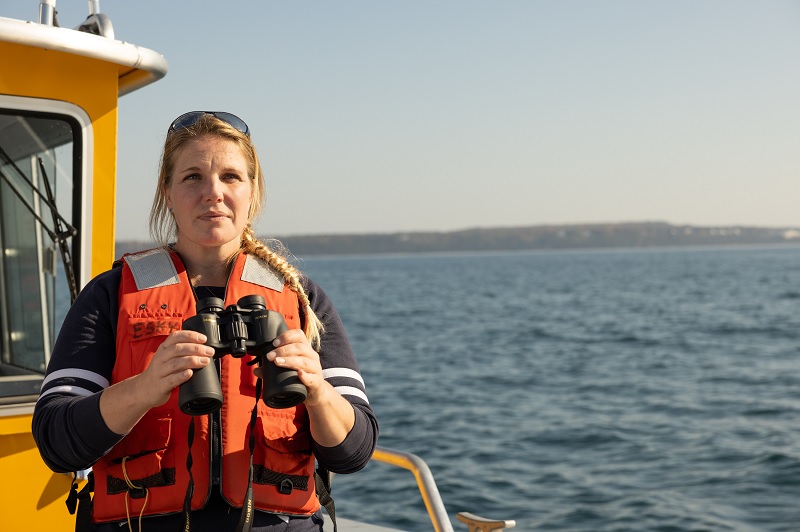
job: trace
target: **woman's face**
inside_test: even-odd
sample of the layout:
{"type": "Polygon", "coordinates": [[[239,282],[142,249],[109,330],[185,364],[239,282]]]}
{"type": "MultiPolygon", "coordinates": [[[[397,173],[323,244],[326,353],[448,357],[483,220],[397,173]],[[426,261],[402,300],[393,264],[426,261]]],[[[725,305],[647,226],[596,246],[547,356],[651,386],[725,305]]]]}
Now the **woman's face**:
{"type": "Polygon", "coordinates": [[[178,151],[170,184],[166,190],[166,203],[173,213],[177,226],[178,242],[183,249],[189,243],[206,248],[214,248],[222,251],[225,256],[232,254],[239,248],[241,234],[248,221],[248,214],[252,193],[252,182],[247,173],[247,161],[239,148],[233,141],[210,135],[206,135],[190,141],[178,151]]]}

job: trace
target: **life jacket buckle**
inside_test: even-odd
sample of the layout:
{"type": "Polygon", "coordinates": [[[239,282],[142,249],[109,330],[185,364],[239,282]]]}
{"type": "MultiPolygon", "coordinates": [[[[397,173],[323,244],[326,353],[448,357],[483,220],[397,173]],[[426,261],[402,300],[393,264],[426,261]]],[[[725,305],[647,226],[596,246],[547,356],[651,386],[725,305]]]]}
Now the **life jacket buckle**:
{"type": "Polygon", "coordinates": [[[294,487],[292,481],[289,479],[285,479],[281,481],[278,490],[281,494],[288,495],[293,491],[294,487]]]}
{"type": "Polygon", "coordinates": [[[132,487],[128,489],[131,499],[139,499],[147,497],[147,489],[142,487],[132,487]]]}

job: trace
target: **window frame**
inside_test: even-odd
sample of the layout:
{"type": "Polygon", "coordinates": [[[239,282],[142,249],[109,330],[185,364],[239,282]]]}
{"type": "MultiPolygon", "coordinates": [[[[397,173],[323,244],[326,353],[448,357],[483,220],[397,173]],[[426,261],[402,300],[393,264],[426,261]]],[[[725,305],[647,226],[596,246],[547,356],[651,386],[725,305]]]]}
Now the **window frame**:
{"type": "MultiPolygon", "coordinates": [[[[0,115],[16,115],[41,119],[52,119],[65,122],[71,130],[72,186],[70,202],[71,215],[67,222],[77,229],[77,234],[68,240],[77,285],[79,289],[89,280],[91,259],[91,225],[93,150],[92,122],[88,114],[81,108],[71,103],[47,99],[0,95],[0,115]]],[[[0,416],[15,415],[31,412],[38,395],[38,391],[44,376],[44,370],[40,373],[34,369],[28,368],[19,375],[0,376],[0,416]]],[[[44,304],[48,299],[43,292],[46,285],[42,280],[43,273],[39,273],[39,283],[42,303],[39,310],[44,314],[41,325],[44,343],[42,356],[45,369],[49,361],[51,350],[63,321],[63,315],[58,315],[56,309],[47,310],[44,304]]],[[[10,336],[8,317],[10,303],[6,285],[7,277],[0,263],[0,323],[2,330],[0,346],[4,355],[12,348],[8,343],[10,336]]],[[[37,232],[37,248],[43,233],[40,228],[37,232]]],[[[49,212],[37,213],[49,222],[49,212]]],[[[40,265],[45,258],[41,254],[37,261],[40,265]]],[[[64,203],[63,197],[56,203],[64,203]]],[[[0,262],[6,261],[4,256],[0,262]]]]}

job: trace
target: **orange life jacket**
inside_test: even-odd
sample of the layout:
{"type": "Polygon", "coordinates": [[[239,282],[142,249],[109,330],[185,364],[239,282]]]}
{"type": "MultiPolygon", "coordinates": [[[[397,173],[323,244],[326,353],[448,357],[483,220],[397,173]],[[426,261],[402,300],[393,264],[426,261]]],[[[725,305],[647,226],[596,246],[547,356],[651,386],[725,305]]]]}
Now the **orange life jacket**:
{"type": "MultiPolygon", "coordinates": [[[[95,487],[93,518],[95,522],[114,521],[140,515],[144,506],[144,515],[174,513],[182,511],[189,481],[187,465],[190,417],[179,409],[177,387],[164,405],[151,409],[117,445],[94,465],[95,487]]],[[[124,262],[120,290],[115,364],[111,382],[115,383],[140,373],[146,368],[156,350],[172,331],[180,329],[184,320],[195,314],[195,297],[185,268],[177,255],[161,248],[122,257],[124,262]]],[[[296,515],[310,515],[319,509],[314,480],[314,467],[308,418],[304,405],[283,409],[271,409],[261,399],[258,403],[253,485],[255,508],[269,512],[296,515]]],[[[250,355],[239,358],[227,355],[219,359],[223,399],[220,440],[221,456],[220,488],[223,497],[234,507],[242,507],[248,483],[250,420],[255,401],[256,381],[250,355]]],[[[298,296],[274,270],[256,257],[241,253],[236,260],[226,289],[225,306],[235,304],[243,296],[257,294],[265,297],[267,309],[282,313],[289,329],[300,328],[298,296]]],[[[207,503],[211,489],[211,445],[209,415],[195,416],[191,452],[194,489],[190,508],[197,511],[207,503]]]]}

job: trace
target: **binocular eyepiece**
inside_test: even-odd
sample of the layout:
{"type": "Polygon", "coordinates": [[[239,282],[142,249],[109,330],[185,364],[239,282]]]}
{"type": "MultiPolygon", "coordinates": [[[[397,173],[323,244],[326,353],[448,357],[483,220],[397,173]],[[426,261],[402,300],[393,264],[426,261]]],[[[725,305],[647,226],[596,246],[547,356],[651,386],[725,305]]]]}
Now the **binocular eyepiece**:
{"type": "MultiPolygon", "coordinates": [[[[257,294],[240,298],[236,305],[225,307],[222,299],[212,297],[199,300],[196,307],[197,315],[184,320],[183,329],[197,331],[207,336],[206,345],[214,348],[216,358],[229,354],[237,358],[247,355],[256,355],[260,367],[264,361],[263,357],[272,349],[273,340],[288,329],[281,313],[266,309],[265,299],[257,294]]],[[[182,411],[190,415],[202,415],[217,411],[221,407],[223,400],[219,378],[214,364],[209,364],[203,368],[195,370],[193,376],[179,387],[179,404],[182,411]]],[[[307,391],[299,379],[296,371],[279,368],[272,363],[266,363],[262,398],[269,407],[281,409],[298,405],[306,399],[307,391]]]]}

